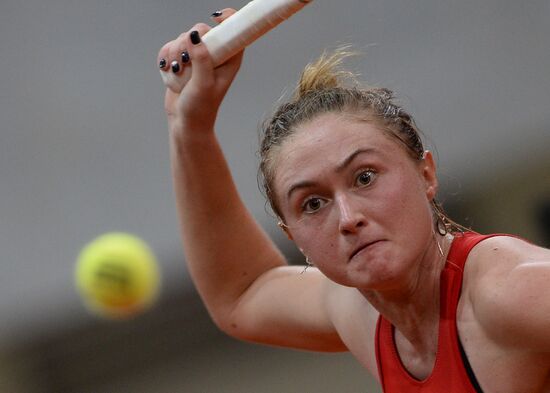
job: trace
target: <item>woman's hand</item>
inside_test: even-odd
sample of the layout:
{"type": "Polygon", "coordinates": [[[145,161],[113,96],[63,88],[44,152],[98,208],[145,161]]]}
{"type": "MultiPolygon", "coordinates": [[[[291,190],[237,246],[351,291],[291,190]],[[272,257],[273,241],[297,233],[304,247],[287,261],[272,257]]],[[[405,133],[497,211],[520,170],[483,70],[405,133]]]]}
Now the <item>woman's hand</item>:
{"type": "MultiPolygon", "coordinates": [[[[201,37],[212,28],[204,23],[198,23],[191,29],[163,46],[158,55],[158,62],[163,81],[167,87],[165,97],[165,108],[168,118],[170,131],[174,137],[182,137],[187,133],[212,132],[219,107],[239,68],[242,60],[243,52],[239,53],[220,66],[214,68],[211,57],[206,47],[202,42],[201,37]],[[182,86],[181,91],[177,91],[182,86]]],[[[221,23],[237,11],[227,8],[222,10],[220,16],[213,16],[214,21],[221,23]]]]}

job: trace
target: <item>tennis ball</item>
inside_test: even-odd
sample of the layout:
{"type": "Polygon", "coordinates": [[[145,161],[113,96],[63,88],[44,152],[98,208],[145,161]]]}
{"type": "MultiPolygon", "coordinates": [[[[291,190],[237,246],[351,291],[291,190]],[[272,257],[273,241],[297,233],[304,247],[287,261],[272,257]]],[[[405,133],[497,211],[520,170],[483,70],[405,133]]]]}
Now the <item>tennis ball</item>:
{"type": "Polygon", "coordinates": [[[114,232],[104,234],[93,240],[82,249],[77,259],[75,273],[76,287],[88,309],[95,314],[108,318],[121,319],[131,317],[149,308],[154,302],[158,293],[160,282],[160,275],[156,259],[148,245],[138,237],[127,233],[114,232]]]}

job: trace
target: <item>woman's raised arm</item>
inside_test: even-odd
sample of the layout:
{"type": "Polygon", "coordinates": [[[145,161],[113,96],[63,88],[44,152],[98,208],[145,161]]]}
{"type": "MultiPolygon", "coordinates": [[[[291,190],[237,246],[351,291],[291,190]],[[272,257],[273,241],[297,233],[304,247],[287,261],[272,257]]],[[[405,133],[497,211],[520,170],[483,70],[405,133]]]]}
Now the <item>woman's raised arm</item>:
{"type": "MultiPolygon", "coordinates": [[[[160,50],[158,59],[167,89],[165,99],[170,134],[172,171],[186,259],[191,276],[211,316],[221,329],[240,338],[269,343],[314,349],[343,348],[322,306],[326,278],[318,272],[300,275],[299,268],[288,267],[284,257],[247,210],[240,198],[214,131],[215,122],[218,109],[240,66],[242,53],[238,54],[220,67],[214,68],[207,49],[199,40],[210,28],[204,24],[199,24],[169,43],[160,50]],[[173,75],[188,79],[180,93],[170,88],[173,75]]],[[[235,10],[225,9],[217,22],[229,16],[235,10]]]]}

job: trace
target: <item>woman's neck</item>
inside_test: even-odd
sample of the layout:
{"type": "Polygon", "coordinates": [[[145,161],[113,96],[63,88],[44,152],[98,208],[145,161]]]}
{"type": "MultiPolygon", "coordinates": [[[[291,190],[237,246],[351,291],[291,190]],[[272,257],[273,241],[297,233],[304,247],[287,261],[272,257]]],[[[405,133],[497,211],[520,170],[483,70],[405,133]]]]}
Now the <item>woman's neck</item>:
{"type": "Polygon", "coordinates": [[[440,276],[445,264],[453,237],[449,235],[444,236],[434,235],[433,240],[428,246],[413,271],[400,284],[399,288],[385,291],[377,291],[367,290],[361,292],[367,299],[395,328],[418,352],[432,351],[437,344],[437,330],[439,325],[440,305],[440,276]]]}

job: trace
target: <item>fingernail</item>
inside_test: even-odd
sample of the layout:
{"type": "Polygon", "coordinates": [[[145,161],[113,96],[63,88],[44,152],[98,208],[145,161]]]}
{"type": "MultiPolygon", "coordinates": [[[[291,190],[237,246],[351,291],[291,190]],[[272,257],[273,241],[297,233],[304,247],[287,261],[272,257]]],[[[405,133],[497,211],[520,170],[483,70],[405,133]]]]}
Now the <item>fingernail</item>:
{"type": "Polygon", "coordinates": [[[179,63],[177,61],[173,61],[171,64],[171,68],[174,73],[175,73],[179,72],[180,68],[179,63]]]}
{"type": "Polygon", "coordinates": [[[213,17],[218,17],[222,15],[224,13],[220,10],[214,12],[210,15],[213,17]]]}
{"type": "Polygon", "coordinates": [[[199,32],[195,30],[190,33],[190,37],[192,44],[196,45],[200,43],[201,41],[201,39],[199,35],[199,32]]]}
{"type": "Polygon", "coordinates": [[[181,56],[183,64],[184,63],[188,63],[190,61],[190,57],[188,52],[187,51],[183,51],[185,52],[182,52],[181,56]]]}
{"type": "Polygon", "coordinates": [[[164,69],[166,66],[166,60],[163,58],[162,58],[159,63],[159,67],[160,69],[164,69]]]}

